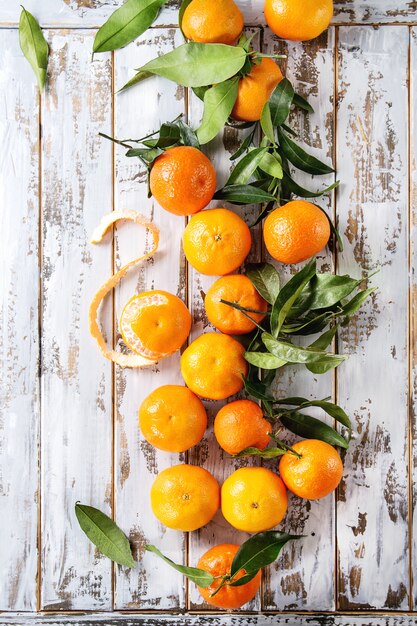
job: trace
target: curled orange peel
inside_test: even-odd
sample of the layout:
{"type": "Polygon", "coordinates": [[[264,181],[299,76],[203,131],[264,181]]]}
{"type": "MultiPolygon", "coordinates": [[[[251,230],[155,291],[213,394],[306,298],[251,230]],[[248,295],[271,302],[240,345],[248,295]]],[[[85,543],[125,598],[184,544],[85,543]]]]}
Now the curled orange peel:
{"type": "Polygon", "coordinates": [[[97,244],[101,242],[112,225],[121,220],[129,220],[145,227],[150,233],[152,237],[152,248],[145,254],[135,259],[122,267],[101,286],[95,295],[90,305],[89,312],[89,319],[90,333],[97,342],[100,351],[104,357],[121,366],[134,368],[150,366],[158,361],[146,358],[137,354],[123,354],[107,347],[98,320],[98,310],[101,303],[107,294],[112,291],[129,270],[149,258],[157,251],[159,242],[159,230],[154,224],[150,222],[143,216],[133,211],[125,211],[115,211],[104,216],[98,226],[94,231],[91,239],[91,243],[97,244]]]}

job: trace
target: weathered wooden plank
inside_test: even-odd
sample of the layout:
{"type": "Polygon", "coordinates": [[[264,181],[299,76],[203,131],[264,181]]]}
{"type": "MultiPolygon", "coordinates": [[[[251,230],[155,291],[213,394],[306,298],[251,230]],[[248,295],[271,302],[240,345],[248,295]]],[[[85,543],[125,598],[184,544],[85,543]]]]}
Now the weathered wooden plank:
{"type": "MultiPolygon", "coordinates": [[[[412,485],[411,531],[412,533],[411,568],[413,572],[417,572],[417,429],[417,278],[416,274],[417,268],[417,249],[416,242],[417,233],[416,229],[417,223],[417,119],[416,115],[417,99],[417,82],[416,78],[417,64],[417,27],[410,30],[410,66],[409,70],[410,90],[410,171],[411,175],[410,186],[410,254],[411,266],[410,279],[411,283],[410,288],[410,380],[411,405],[410,409],[411,433],[410,451],[412,456],[410,469],[412,485]]],[[[412,593],[413,603],[412,607],[415,609],[417,605],[417,581],[414,576],[412,593]]]]}
{"type": "MultiPolygon", "coordinates": [[[[33,12],[44,26],[99,27],[117,7],[123,4],[123,0],[44,0],[40,3],[36,0],[27,0],[24,7],[33,12]]],[[[417,7],[415,2],[411,0],[399,3],[392,0],[335,0],[333,24],[342,23],[412,23],[417,21],[417,7]]],[[[246,24],[257,25],[265,25],[263,12],[264,0],[235,0],[243,13],[246,24]]],[[[179,0],[168,0],[167,4],[162,10],[155,23],[159,25],[168,26],[177,24],[179,0]]],[[[0,6],[0,22],[15,24],[19,21],[20,7],[19,0],[9,0],[0,6]]]]}
{"type": "Polygon", "coordinates": [[[339,32],[339,68],[337,130],[337,160],[338,172],[343,183],[337,196],[337,209],[340,229],[346,241],[345,251],[338,258],[338,272],[356,275],[381,270],[372,282],[380,286],[378,291],[340,336],[340,351],[352,357],[338,369],[338,400],[355,419],[357,437],[346,456],[346,467],[337,505],[337,527],[339,570],[339,601],[341,609],[370,608],[404,609],[409,606],[407,446],[407,396],[408,392],[407,341],[408,260],[407,99],[408,29],[404,27],[341,28],[339,32]],[[396,70],[391,69],[394,56],[396,60],[396,70]]]}
{"type": "MultiPolygon", "coordinates": [[[[279,561],[266,571],[263,602],[264,609],[296,610],[300,609],[313,610],[332,610],[334,605],[334,498],[330,496],[319,501],[306,501],[290,494],[288,513],[283,523],[283,528],[292,533],[306,535],[303,539],[286,546],[279,561]]],[[[316,112],[308,115],[296,111],[292,114],[291,125],[298,134],[299,142],[318,158],[331,164],[333,152],[333,110],[334,52],[335,34],[333,28],[309,44],[289,43],[285,46],[266,31],[264,48],[267,53],[283,53],[287,54],[286,75],[293,83],[296,91],[307,97],[316,112]]],[[[324,375],[314,375],[301,366],[288,366],[277,376],[274,386],[275,397],[301,396],[319,399],[333,395],[333,376],[331,372],[324,375]]],[[[301,185],[314,190],[325,187],[333,182],[333,175],[314,177],[293,169],[294,177],[301,185]]],[[[321,271],[332,271],[333,263],[332,254],[327,250],[318,256],[318,266],[321,271]]],[[[302,264],[296,267],[287,266],[274,262],[283,281],[287,281],[295,270],[301,268],[302,264]]],[[[332,194],[315,200],[333,218],[334,205],[332,194]]],[[[297,439],[287,432],[285,436],[290,441],[297,439]]],[[[324,413],[319,409],[315,415],[323,419],[324,413]]],[[[303,343],[308,344],[314,340],[310,337],[303,343]]],[[[276,462],[271,465],[276,468],[276,462]]]]}
{"type": "MultiPolygon", "coordinates": [[[[95,550],[79,528],[74,513],[74,505],[77,499],[110,513],[112,492],[112,457],[111,366],[99,353],[89,334],[88,309],[92,295],[111,273],[111,249],[107,245],[93,247],[89,242],[90,235],[109,206],[112,190],[110,144],[102,145],[97,136],[99,130],[110,130],[112,112],[110,55],[105,55],[91,64],[92,32],[55,31],[48,36],[51,49],[49,85],[43,100],[42,201],[43,212],[42,263],[43,292],[42,333],[42,414],[41,495],[42,539],[41,604],[43,608],[70,609],[110,609],[112,600],[111,563],[95,550]]],[[[103,319],[109,319],[109,308],[104,311],[103,319]]]]}
{"type": "Polygon", "coordinates": [[[39,351],[38,315],[39,283],[38,251],[39,193],[39,101],[36,84],[30,67],[20,51],[15,30],[5,30],[0,39],[0,55],[3,60],[2,81],[2,97],[0,101],[0,133],[2,150],[0,174],[1,236],[0,289],[2,296],[0,323],[0,510],[1,527],[0,574],[0,610],[36,610],[37,535],[39,403],[38,363],[39,351]]]}
{"type": "MultiPolygon", "coordinates": [[[[152,543],[177,562],[185,562],[184,538],[182,533],[164,528],[155,518],[150,508],[149,492],[157,473],[183,459],[179,455],[158,451],[145,441],[139,432],[137,416],[141,401],[154,389],[165,384],[183,384],[179,366],[179,353],[160,362],[154,367],[142,370],[116,369],[116,445],[115,449],[116,491],[115,509],[117,520],[128,530],[140,563],[135,570],[128,571],[121,569],[116,572],[116,609],[133,607],[166,609],[185,607],[184,579],[155,556],[144,552],[144,543],[152,543]]],[[[164,289],[186,299],[186,276],[181,241],[185,220],[164,210],[152,199],[147,198],[146,170],[138,159],[125,158],[123,148],[116,148],[115,209],[135,209],[154,221],[161,230],[161,246],[154,258],[127,277],[116,291],[116,320],[118,320],[125,304],[136,292],[148,289],[164,289]]],[[[162,78],[154,78],[124,94],[115,97],[115,136],[139,138],[159,128],[161,123],[173,119],[184,110],[184,93],[182,88],[162,78]]],[[[131,74],[133,68],[160,53],[166,52],[179,43],[181,37],[177,29],[150,31],[147,37],[116,54],[115,75],[116,85],[124,84],[131,74]]],[[[123,225],[115,232],[115,264],[119,266],[138,256],[147,246],[148,234],[123,225]]]]}

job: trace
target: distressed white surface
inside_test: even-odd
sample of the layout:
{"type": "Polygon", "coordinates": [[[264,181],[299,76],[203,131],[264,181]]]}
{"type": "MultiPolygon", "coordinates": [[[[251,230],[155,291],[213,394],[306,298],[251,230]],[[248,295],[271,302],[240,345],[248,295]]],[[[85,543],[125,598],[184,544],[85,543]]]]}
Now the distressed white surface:
{"type": "MultiPolygon", "coordinates": [[[[410,246],[410,256],[412,264],[412,270],[410,274],[410,347],[411,351],[410,360],[410,386],[411,400],[410,413],[412,442],[410,441],[412,481],[412,517],[411,521],[412,541],[412,571],[417,572],[417,416],[417,289],[417,279],[416,275],[417,259],[417,249],[416,244],[417,228],[417,118],[416,114],[417,88],[416,74],[417,70],[417,27],[410,30],[410,89],[411,93],[410,122],[410,172],[411,176],[410,185],[410,217],[411,221],[410,228],[411,239],[410,246]]],[[[414,576],[412,592],[413,606],[417,607],[417,580],[414,576]]]]}
{"type": "Polygon", "coordinates": [[[39,417],[38,357],[39,353],[38,320],[39,275],[38,264],[38,175],[39,154],[38,131],[39,116],[37,91],[32,79],[32,71],[20,51],[14,30],[5,30],[0,39],[0,55],[2,62],[0,73],[0,143],[2,152],[0,162],[0,289],[2,296],[0,315],[0,521],[1,530],[0,567],[0,610],[36,610],[37,532],[37,452],[39,417]]]}
{"type": "Polygon", "coordinates": [[[345,248],[338,260],[339,273],[358,273],[358,264],[365,274],[381,269],[372,282],[380,286],[378,291],[340,336],[340,352],[352,355],[340,368],[337,377],[339,403],[354,415],[358,436],[346,454],[346,467],[337,509],[340,609],[377,608],[404,609],[408,607],[408,486],[407,479],[408,457],[408,422],[407,311],[408,265],[407,250],[408,231],[407,128],[407,75],[409,32],[405,26],[369,28],[341,28],[339,32],[339,106],[337,120],[338,173],[343,183],[337,194],[337,210],[340,230],[344,235],[345,248]],[[395,72],[392,66],[394,56],[397,62],[395,72]]]}
{"type": "Polygon", "coordinates": [[[43,211],[42,264],[43,289],[42,336],[41,514],[41,604],[42,608],[109,609],[112,605],[111,563],[97,552],[79,528],[73,510],[77,500],[110,512],[112,489],[111,466],[112,462],[111,365],[99,353],[88,329],[88,307],[94,293],[111,273],[111,249],[105,245],[95,247],[89,243],[90,235],[104,213],[112,208],[111,147],[102,143],[97,136],[98,130],[111,128],[111,68],[108,54],[90,64],[91,32],[54,32],[51,48],[49,87],[43,99],[42,204],[43,211]]]}

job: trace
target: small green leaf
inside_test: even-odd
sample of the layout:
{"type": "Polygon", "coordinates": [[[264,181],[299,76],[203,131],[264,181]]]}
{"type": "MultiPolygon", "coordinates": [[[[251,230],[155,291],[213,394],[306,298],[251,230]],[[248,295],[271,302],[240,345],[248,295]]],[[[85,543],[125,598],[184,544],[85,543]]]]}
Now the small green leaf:
{"type": "Polygon", "coordinates": [[[247,265],[246,274],[258,292],[269,304],[273,304],[277,299],[280,289],[280,278],[278,273],[274,266],[268,263],[259,264],[247,265]]]}
{"type": "Polygon", "coordinates": [[[260,148],[255,148],[249,151],[237,164],[234,168],[226,184],[228,186],[234,184],[246,184],[252,176],[259,165],[263,157],[267,153],[267,148],[264,147],[260,148]]]}
{"type": "Polygon", "coordinates": [[[289,114],[294,95],[294,90],[290,81],[286,78],[283,78],[278,84],[273,91],[269,100],[269,105],[271,113],[271,121],[273,126],[279,126],[285,122],[289,114]]]}
{"type": "Polygon", "coordinates": [[[182,29],[182,23],[184,14],[187,8],[192,1],[193,0],[182,0],[179,10],[178,18],[179,24],[181,31],[184,36],[185,37],[184,33],[182,29]]]}
{"type": "Polygon", "coordinates": [[[310,438],[322,440],[332,445],[348,449],[348,443],[345,438],[340,435],[337,431],[323,422],[311,416],[296,412],[292,412],[285,415],[280,418],[282,425],[295,434],[304,438],[310,438]]]}
{"type": "Polygon", "coordinates": [[[250,456],[254,456],[265,459],[271,459],[276,458],[283,455],[289,451],[287,449],[275,447],[273,448],[260,449],[255,447],[249,447],[234,455],[237,459],[238,458],[250,456]]]}
{"type": "Polygon", "coordinates": [[[185,566],[177,564],[161,553],[159,549],[150,544],[145,546],[145,550],[153,553],[159,557],[177,571],[181,573],[197,585],[204,588],[209,587],[214,581],[213,576],[208,572],[198,568],[185,566]]]}
{"type": "Polygon", "coordinates": [[[106,556],[116,563],[132,568],[135,567],[136,563],[133,558],[128,538],[112,519],[98,509],[93,507],[76,503],[75,506],[75,513],[80,526],[83,531],[94,545],[106,556]]]}
{"type": "Polygon", "coordinates": [[[325,332],[315,341],[311,343],[309,347],[317,350],[326,350],[331,343],[337,331],[337,324],[325,332]]]}
{"type": "Polygon", "coordinates": [[[280,359],[292,363],[310,364],[321,363],[334,363],[333,367],[337,366],[342,362],[347,359],[347,356],[333,354],[315,350],[311,348],[302,348],[291,343],[278,340],[268,333],[262,333],[262,339],[265,346],[269,352],[280,359]]]}
{"type": "Polygon", "coordinates": [[[345,298],[360,284],[361,280],[354,279],[347,275],[340,276],[327,273],[322,273],[313,277],[303,291],[295,305],[296,309],[300,308],[314,310],[332,307],[340,301],[345,298]]]}
{"type": "Polygon", "coordinates": [[[195,147],[200,148],[199,142],[194,130],[186,124],[180,119],[177,123],[178,129],[179,127],[181,140],[182,145],[195,147]]]}
{"type": "Polygon", "coordinates": [[[267,390],[266,386],[259,381],[257,382],[244,378],[244,384],[246,392],[253,397],[260,400],[272,403],[274,401],[273,397],[267,394],[267,390]]]}
{"type": "Polygon", "coordinates": [[[37,79],[39,88],[42,91],[45,85],[49,53],[49,48],[38,22],[32,14],[23,7],[22,8],[19,24],[19,35],[20,47],[24,55],[32,67],[37,79]]]}
{"type": "Polygon", "coordinates": [[[115,50],[123,47],[138,37],[150,27],[158,15],[160,8],[167,0],[128,0],[114,11],[103,25],[97,32],[94,40],[93,49],[93,53],[98,53],[115,50]]]}
{"type": "Polygon", "coordinates": [[[266,102],[263,108],[260,121],[262,130],[271,143],[275,144],[276,139],[275,138],[275,133],[274,128],[272,124],[271,112],[269,102],[266,102]]]}
{"type": "Polygon", "coordinates": [[[200,87],[193,87],[192,90],[195,95],[202,101],[204,100],[204,96],[207,90],[211,88],[210,86],[204,86],[200,87]]]}
{"type": "Polygon", "coordinates": [[[333,355],[329,354],[326,356],[324,356],[320,359],[316,361],[306,364],[308,370],[315,374],[323,374],[339,366],[342,362],[348,358],[347,356],[337,355],[333,355]]]}
{"type": "Polygon", "coordinates": [[[146,165],[151,165],[155,160],[159,156],[165,151],[160,148],[132,148],[126,152],[126,157],[137,157],[141,159],[146,165]]]}
{"type": "Polygon", "coordinates": [[[239,77],[234,77],[230,79],[217,84],[206,91],[204,97],[204,109],[202,121],[200,126],[196,131],[198,139],[202,146],[212,140],[220,131],[224,126],[232,110],[236,100],[238,92],[239,77]]]}
{"type": "Polygon", "coordinates": [[[284,171],[283,180],[285,184],[287,189],[293,194],[303,198],[314,198],[319,197],[327,193],[329,193],[334,189],[338,187],[341,181],[337,181],[331,185],[322,190],[317,192],[313,192],[302,187],[292,179],[290,175],[284,171]]]}
{"type": "Polygon", "coordinates": [[[317,175],[323,175],[335,172],[332,168],[325,164],[315,157],[309,154],[292,140],[288,138],[280,128],[278,128],[278,137],[281,148],[284,155],[294,166],[303,171],[317,175]]]}
{"type": "Polygon", "coordinates": [[[266,152],[260,162],[258,166],[262,171],[266,173],[273,178],[282,179],[283,175],[283,171],[281,162],[279,161],[277,157],[270,153],[266,152]]]}
{"type": "Polygon", "coordinates": [[[275,201],[275,197],[271,194],[261,189],[250,184],[246,185],[229,185],[222,188],[214,194],[213,199],[222,199],[235,204],[259,204],[271,201],[275,201]]]}
{"type": "Polygon", "coordinates": [[[373,287],[362,291],[357,294],[346,304],[342,308],[341,314],[344,315],[350,316],[357,312],[362,305],[365,301],[372,293],[376,291],[377,287],[373,287]]]}
{"type": "Polygon", "coordinates": [[[295,93],[294,94],[292,103],[299,108],[300,108],[310,113],[314,113],[314,109],[313,108],[306,99],[299,94],[295,93]]]}
{"type": "Polygon", "coordinates": [[[254,134],[256,129],[256,125],[251,132],[247,135],[236,152],[230,157],[231,162],[232,161],[240,157],[250,146],[253,140],[254,134]]]}
{"type": "Polygon", "coordinates": [[[270,353],[266,352],[246,352],[244,356],[247,361],[252,365],[259,368],[269,370],[275,370],[285,365],[287,361],[282,360],[270,353]]]}

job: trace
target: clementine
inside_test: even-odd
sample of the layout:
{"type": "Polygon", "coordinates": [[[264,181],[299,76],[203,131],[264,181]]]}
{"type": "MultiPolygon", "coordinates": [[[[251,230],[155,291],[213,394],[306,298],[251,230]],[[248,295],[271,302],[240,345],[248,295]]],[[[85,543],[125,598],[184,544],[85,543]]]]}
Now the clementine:
{"type": "Polygon", "coordinates": [[[221,448],[230,454],[235,455],[249,447],[255,447],[261,449],[265,449],[271,439],[269,435],[272,431],[271,425],[263,416],[263,412],[258,404],[250,400],[237,400],[227,404],[220,409],[217,414],[214,421],[214,434],[221,448]]]}
{"type": "Polygon", "coordinates": [[[265,0],[264,11],[265,18],[268,25],[275,34],[284,39],[298,41],[304,41],[313,39],[319,36],[328,26],[331,20],[333,13],[333,0],[265,0]]]}
{"type": "Polygon", "coordinates": [[[277,84],[284,78],[279,68],[271,58],[262,58],[259,63],[253,65],[250,72],[239,80],[238,89],[238,95],[231,114],[234,119],[241,121],[253,122],[260,119],[264,105],[269,99],[277,84]]]}
{"type": "Polygon", "coordinates": [[[221,43],[230,45],[234,45],[242,32],[244,24],[242,14],[240,10],[233,0],[216,0],[216,3],[209,0],[193,0],[185,10],[182,21],[182,29],[186,38],[196,42],[207,43],[221,43]]]}

